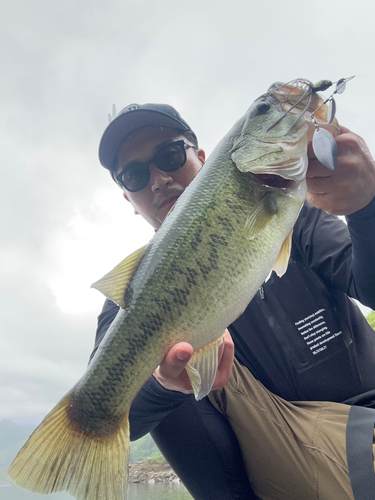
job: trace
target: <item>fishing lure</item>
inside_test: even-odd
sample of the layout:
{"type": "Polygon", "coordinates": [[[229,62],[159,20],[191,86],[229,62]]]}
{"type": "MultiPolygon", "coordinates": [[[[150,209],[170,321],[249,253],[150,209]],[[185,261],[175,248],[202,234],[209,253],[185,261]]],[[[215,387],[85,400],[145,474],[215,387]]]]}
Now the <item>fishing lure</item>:
{"type": "Polygon", "coordinates": [[[305,112],[310,111],[310,117],[314,125],[315,129],[312,141],[312,145],[314,153],[317,159],[330,170],[334,170],[337,162],[337,147],[336,142],[331,134],[325,129],[320,127],[315,115],[319,112],[324,105],[328,104],[328,109],[326,119],[326,123],[330,124],[334,121],[336,113],[336,103],[334,97],[337,94],[342,94],[346,87],[346,83],[355,77],[353,76],[346,78],[342,78],[335,82],[328,80],[321,80],[314,84],[306,79],[297,79],[285,84],[281,83],[277,83],[271,86],[268,93],[276,94],[280,100],[285,113],[277,120],[268,127],[267,132],[277,125],[286,115],[294,110],[302,110],[297,114],[296,118],[285,134],[287,134],[302,116],[305,112]],[[335,89],[329,97],[323,100],[322,96],[317,93],[326,90],[335,84],[335,89]],[[287,88],[290,92],[285,92],[287,88]]]}

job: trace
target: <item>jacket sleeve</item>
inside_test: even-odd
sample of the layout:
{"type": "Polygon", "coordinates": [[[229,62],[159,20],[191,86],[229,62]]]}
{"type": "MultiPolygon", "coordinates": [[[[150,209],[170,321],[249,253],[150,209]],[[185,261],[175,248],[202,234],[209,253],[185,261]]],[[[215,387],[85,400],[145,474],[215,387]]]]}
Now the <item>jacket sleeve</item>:
{"type": "MultiPolygon", "coordinates": [[[[152,430],[173,410],[188,398],[193,396],[173,391],[165,390],[152,375],[135,398],[132,404],[129,417],[130,425],[130,439],[134,440],[138,439],[152,430]]],[[[119,309],[115,303],[107,299],[98,318],[98,324],[94,348],[89,361],[91,362],[100,344],[104,338],[119,309]]]]}
{"type": "Polygon", "coordinates": [[[295,234],[297,238],[296,242],[305,258],[307,265],[317,273],[328,286],[340,290],[368,307],[375,308],[375,246],[375,198],[368,206],[352,215],[347,217],[347,224],[342,220],[310,205],[306,202],[297,221],[295,234]]]}
{"type": "Polygon", "coordinates": [[[347,221],[352,243],[352,270],[353,276],[351,292],[360,302],[375,310],[375,197],[370,204],[361,210],[347,217],[347,221]]]}

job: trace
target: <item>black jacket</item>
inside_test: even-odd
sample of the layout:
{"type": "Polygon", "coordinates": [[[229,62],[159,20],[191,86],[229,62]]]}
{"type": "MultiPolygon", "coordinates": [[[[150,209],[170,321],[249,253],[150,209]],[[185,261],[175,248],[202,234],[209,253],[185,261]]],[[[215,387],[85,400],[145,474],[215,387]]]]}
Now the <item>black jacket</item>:
{"type": "MultiPolygon", "coordinates": [[[[347,218],[347,225],[341,220],[305,203],[294,229],[292,252],[287,272],[280,279],[274,273],[258,292],[245,311],[229,328],[234,340],[237,358],[270,390],[288,400],[316,400],[343,401],[360,393],[375,389],[375,334],[350,296],[375,309],[375,198],[367,207],[347,218]]],[[[130,418],[132,439],[136,439],[150,431],[174,409],[186,400],[188,396],[164,389],[151,377],[142,389],[133,403],[130,418]]],[[[119,308],[107,299],[99,319],[94,354],[119,308]]]]}

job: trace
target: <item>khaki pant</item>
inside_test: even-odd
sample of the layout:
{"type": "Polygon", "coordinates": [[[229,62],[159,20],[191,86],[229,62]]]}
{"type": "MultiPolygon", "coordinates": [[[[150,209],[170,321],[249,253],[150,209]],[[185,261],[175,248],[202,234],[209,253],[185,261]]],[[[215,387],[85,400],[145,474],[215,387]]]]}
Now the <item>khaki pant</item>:
{"type": "Polygon", "coordinates": [[[248,476],[257,495],[263,500],[353,500],[354,496],[349,477],[346,453],[346,432],[349,414],[351,407],[347,405],[323,402],[288,402],[270,392],[244,367],[236,361],[230,381],[224,389],[211,392],[209,397],[211,402],[228,420],[238,438],[248,476]]]}

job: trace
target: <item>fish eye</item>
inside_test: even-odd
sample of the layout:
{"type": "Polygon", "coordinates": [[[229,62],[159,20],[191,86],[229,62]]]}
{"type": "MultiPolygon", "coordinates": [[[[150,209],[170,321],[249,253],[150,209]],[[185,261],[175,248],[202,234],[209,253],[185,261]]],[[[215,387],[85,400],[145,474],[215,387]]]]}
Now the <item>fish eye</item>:
{"type": "Polygon", "coordinates": [[[256,108],[257,112],[261,114],[264,114],[269,111],[270,107],[270,106],[266,101],[262,101],[262,102],[257,103],[256,108]]]}

